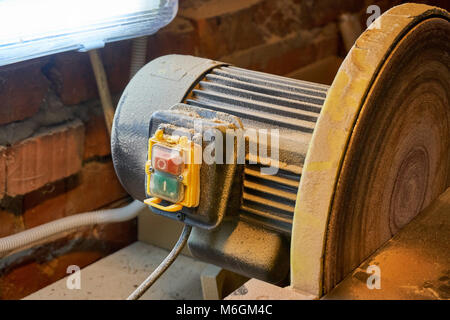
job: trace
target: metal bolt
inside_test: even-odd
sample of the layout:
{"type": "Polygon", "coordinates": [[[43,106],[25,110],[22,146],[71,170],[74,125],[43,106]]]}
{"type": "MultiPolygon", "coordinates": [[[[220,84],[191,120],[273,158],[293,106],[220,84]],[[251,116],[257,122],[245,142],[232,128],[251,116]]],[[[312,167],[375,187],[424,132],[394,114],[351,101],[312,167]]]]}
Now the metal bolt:
{"type": "Polygon", "coordinates": [[[184,214],[180,212],[181,213],[179,213],[176,215],[177,219],[180,219],[178,220],[183,221],[185,216],[184,215],[184,214]]]}
{"type": "Polygon", "coordinates": [[[183,175],[179,175],[178,178],[179,181],[183,181],[184,178],[183,175]]]}

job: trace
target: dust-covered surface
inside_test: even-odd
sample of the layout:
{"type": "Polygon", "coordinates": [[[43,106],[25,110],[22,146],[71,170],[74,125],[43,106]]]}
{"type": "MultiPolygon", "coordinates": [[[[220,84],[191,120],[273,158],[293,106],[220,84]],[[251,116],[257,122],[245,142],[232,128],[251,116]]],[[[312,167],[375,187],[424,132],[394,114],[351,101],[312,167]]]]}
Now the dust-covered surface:
{"type": "Polygon", "coordinates": [[[362,264],[348,276],[329,294],[324,298],[329,299],[450,299],[450,187],[445,193],[419,215],[384,246],[362,264]],[[372,275],[366,271],[370,265],[378,266],[380,271],[380,289],[369,289],[367,285],[368,278],[372,275]]]}
{"type": "MultiPolygon", "coordinates": [[[[142,283],[167,255],[168,251],[140,242],[136,242],[131,245],[81,270],[81,290],[67,289],[67,277],[56,282],[25,298],[29,300],[44,299],[82,300],[87,299],[125,299],[142,283]]],[[[143,295],[141,299],[166,300],[202,299],[200,275],[206,265],[189,257],[181,255],[156,283],[143,295]]]]}
{"type": "Polygon", "coordinates": [[[225,300],[312,300],[316,298],[313,295],[299,291],[296,291],[288,287],[284,288],[279,287],[256,279],[250,279],[246,283],[226,297],[225,300]]]}

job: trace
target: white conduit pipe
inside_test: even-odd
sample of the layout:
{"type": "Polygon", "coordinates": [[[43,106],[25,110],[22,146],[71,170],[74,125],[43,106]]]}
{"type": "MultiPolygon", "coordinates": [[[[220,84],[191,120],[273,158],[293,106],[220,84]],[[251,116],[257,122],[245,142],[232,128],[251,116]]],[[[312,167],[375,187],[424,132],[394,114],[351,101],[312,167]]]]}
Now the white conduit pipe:
{"type": "Polygon", "coordinates": [[[135,218],[138,214],[146,205],[136,200],[128,205],[120,208],[101,210],[84,213],[71,216],[56,220],[7,237],[0,238],[0,257],[6,253],[23,247],[63,232],[72,230],[81,227],[92,225],[127,221],[135,218]]]}

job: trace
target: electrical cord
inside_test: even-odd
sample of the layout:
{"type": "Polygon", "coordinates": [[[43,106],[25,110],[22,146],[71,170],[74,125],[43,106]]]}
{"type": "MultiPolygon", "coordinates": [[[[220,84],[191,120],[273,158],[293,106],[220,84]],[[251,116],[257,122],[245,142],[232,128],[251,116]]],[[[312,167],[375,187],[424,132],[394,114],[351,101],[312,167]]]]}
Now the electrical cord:
{"type": "Polygon", "coordinates": [[[159,278],[170,266],[175,260],[182,250],[186,243],[188,239],[192,229],[192,227],[188,225],[185,225],[181,234],[177,242],[167,257],[163,261],[150,275],[126,300],[136,300],[140,298],[159,278]]]}

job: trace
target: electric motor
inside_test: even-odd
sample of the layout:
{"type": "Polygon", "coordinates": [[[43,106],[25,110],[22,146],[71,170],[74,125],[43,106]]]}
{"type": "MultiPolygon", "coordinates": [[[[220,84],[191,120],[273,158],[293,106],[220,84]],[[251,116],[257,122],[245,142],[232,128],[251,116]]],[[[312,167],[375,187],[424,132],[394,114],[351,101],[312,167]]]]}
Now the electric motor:
{"type": "Polygon", "coordinates": [[[146,202],[153,212],[195,226],[187,244],[195,257],[247,276],[280,284],[290,273],[292,286],[319,296],[328,291],[450,186],[450,31],[449,14],[444,10],[424,5],[407,4],[393,8],[381,16],[377,22],[362,34],[343,62],[332,85],[327,86],[239,68],[226,63],[191,56],[171,55],[155,59],[139,71],[126,88],[118,105],[112,131],[112,156],[117,175],[125,188],[134,198],[146,202]],[[196,151],[204,155],[210,144],[226,149],[233,146],[232,156],[212,154],[220,162],[191,164],[188,160],[196,151]],[[208,130],[219,132],[213,140],[208,130]],[[243,131],[244,140],[237,139],[243,131]],[[178,169],[174,162],[184,164],[178,169]]]}

